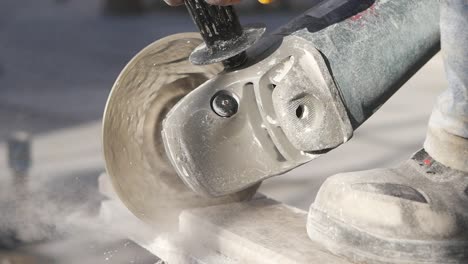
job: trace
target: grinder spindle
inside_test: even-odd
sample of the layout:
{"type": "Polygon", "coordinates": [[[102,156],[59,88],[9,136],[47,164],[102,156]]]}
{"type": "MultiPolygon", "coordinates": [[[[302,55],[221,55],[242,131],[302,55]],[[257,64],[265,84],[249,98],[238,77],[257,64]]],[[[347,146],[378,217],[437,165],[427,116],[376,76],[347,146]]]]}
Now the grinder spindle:
{"type": "Polygon", "coordinates": [[[261,26],[253,26],[243,29],[233,6],[217,6],[206,3],[205,0],[186,0],[185,4],[194,22],[200,30],[201,35],[205,42],[195,49],[190,58],[191,63],[198,65],[202,65],[223,62],[225,68],[234,68],[243,64],[247,58],[245,51],[255,43],[262,35],[265,31],[265,27],[261,26]]]}

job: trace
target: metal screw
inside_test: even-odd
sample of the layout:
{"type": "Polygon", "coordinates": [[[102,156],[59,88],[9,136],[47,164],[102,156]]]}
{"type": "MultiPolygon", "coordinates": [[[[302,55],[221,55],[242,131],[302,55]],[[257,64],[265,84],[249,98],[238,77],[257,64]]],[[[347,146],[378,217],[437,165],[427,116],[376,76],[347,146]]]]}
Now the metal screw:
{"type": "Polygon", "coordinates": [[[228,118],[236,114],[238,110],[238,101],[233,95],[226,91],[216,93],[212,99],[211,104],[211,105],[214,112],[218,115],[222,117],[228,118]]]}

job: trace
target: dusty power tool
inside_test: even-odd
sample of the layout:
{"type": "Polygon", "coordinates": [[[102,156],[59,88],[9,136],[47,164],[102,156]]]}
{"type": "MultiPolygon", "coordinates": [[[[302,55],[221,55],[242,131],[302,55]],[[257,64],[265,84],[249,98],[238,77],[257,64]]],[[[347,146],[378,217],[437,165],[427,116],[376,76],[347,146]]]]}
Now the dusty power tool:
{"type": "Polygon", "coordinates": [[[103,135],[104,152],[108,173],[120,198],[135,215],[156,226],[161,225],[172,214],[176,216],[181,209],[249,199],[254,194],[262,180],[285,172],[314,159],[349,140],[354,130],[368,118],[420,67],[439,49],[438,0],[411,1],[401,0],[320,0],[309,10],[272,34],[265,36],[255,45],[264,30],[260,27],[242,29],[232,7],[217,7],[208,5],[202,0],[187,0],[186,4],[201,33],[187,33],[170,36],[154,42],[134,57],[118,77],[108,100],[104,116],[103,135]]]}

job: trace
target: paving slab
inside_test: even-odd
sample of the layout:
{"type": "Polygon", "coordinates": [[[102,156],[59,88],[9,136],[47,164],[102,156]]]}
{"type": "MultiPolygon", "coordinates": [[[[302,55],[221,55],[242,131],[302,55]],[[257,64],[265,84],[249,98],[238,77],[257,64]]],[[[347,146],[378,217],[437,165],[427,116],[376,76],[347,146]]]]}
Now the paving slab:
{"type": "Polygon", "coordinates": [[[100,220],[119,233],[125,235],[144,248],[169,263],[235,264],[247,263],[284,264],[294,263],[327,264],[350,264],[349,262],[328,253],[319,245],[313,242],[308,238],[306,230],[307,212],[286,205],[258,193],[251,201],[239,203],[231,203],[222,205],[186,210],[179,215],[179,228],[170,232],[149,226],[134,216],[116,197],[107,175],[102,174],[99,181],[99,189],[109,199],[102,202],[100,212],[100,220]]]}
{"type": "Polygon", "coordinates": [[[291,207],[269,198],[264,197],[243,203],[236,203],[184,211],[180,216],[180,232],[187,237],[196,238],[196,241],[240,263],[278,264],[297,263],[324,264],[350,264],[349,262],[325,252],[320,245],[314,243],[308,238],[305,225],[308,212],[291,207]]]}

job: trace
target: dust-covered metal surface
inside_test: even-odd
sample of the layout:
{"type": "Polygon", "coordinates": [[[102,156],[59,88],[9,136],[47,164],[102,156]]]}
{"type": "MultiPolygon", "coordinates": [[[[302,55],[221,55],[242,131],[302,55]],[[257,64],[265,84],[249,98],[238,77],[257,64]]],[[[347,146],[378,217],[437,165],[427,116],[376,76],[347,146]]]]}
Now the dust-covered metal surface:
{"type": "MultiPolygon", "coordinates": [[[[251,52],[255,56],[242,68],[216,75],[220,70],[212,71],[209,76],[198,71],[192,72],[186,76],[177,75],[177,82],[169,71],[151,69],[138,84],[138,75],[122,86],[122,80],[117,80],[117,86],[137,87],[118,96],[113,92],[112,96],[123,101],[110,104],[120,105],[133,96],[138,96],[141,112],[135,111],[128,122],[133,122],[142,131],[149,127],[141,113],[160,108],[161,102],[151,106],[152,99],[147,96],[161,93],[154,85],[144,84],[151,80],[165,78],[163,86],[169,84],[187,86],[190,82],[191,89],[185,90],[188,95],[175,105],[165,120],[162,133],[165,148],[172,165],[179,176],[189,187],[199,193],[219,196],[237,192],[255,184],[266,178],[283,173],[309,161],[349,140],[353,131],[369,117],[415,72],[436,52],[439,46],[437,1],[370,0],[366,1],[345,1],[335,0],[321,2],[259,45],[251,52]],[[219,108],[213,108],[213,99],[218,92],[227,92],[236,102],[224,102],[237,107],[235,112],[223,116],[219,108]],[[265,47],[262,53],[255,53],[265,47]]],[[[163,157],[162,142],[159,138],[156,145],[150,141],[144,142],[137,135],[129,134],[123,137],[140,139],[143,151],[151,157],[163,157]],[[153,153],[147,151],[148,146],[154,146],[153,153]]],[[[165,66],[176,72],[184,72],[194,66],[167,61],[165,66]]],[[[170,168],[169,163],[146,169],[147,173],[165,174],[159,168],[170,168]]],[[[142,164],[126,166],[127,171],[138,175],[142,164]]],[[[120,184],[131,185],[133,181],[126,179],[120,184]]],[[[143,133],[159,133],[160,125],[152,131],[143,133]]],[[[126,118],[115,114],[117,120],[126,118]]],[[[140,196],[135,203],[143,203],[140,196]]],[[[123,74],[120,78],[130,78],[123,74]]],[[[178,100],[172,100],[172,106],[178,100]]],[[[143,186],[149,189],[147,182],[143,186]]],[[[180,47],[177,51],[181,56],[180,47]]]]}
{"type": "Polygon", "coordinates": [[[382,0],[350,1],[334,0],[321,2],[266,39],[251,52],[252,59],[244,69],[222,74],[194,91],[170,112],[164,127],[165,146],[178,173],[187,185],[198,192],[213,195],[222,195],[243,189],[263,179],[286,172],[347,141],[355,129],[371,116],[392,95],[439,49],[438,5],[436,0],[422,1],[382,0]],[[239,99],[239,112],[228,119],[217,116],[209,106],[213,94],[225,90],[239,99]]]}
{"type": "Polygon", "coordinates": [[[185,97],[169,112],[163,126],[163,139],[169,157],[178,174],[188,186],[197,192],[217,196],[232,193],[253,185],[266,178],[283,173],[319,156],[313,152],[336,147],[349,139],[352,134],[351,126],[337,90],[320,53],[305,40],[294,37],[284,38],[282,46],[273,54],[264,60],[243,69],[221,74],[200,86],[185,97]],[[212,100],[220,93],[228,94],[237,101],[238,109],[235,114],[228,117],[220,116],[216,108],[212,108],[212,100]]]}
{"type": "Polygon", "coordinates": [[[189,190],[178,177],[166,158],[161,140],[162,121],[165,115],[173,105],[193,89],[218,73],[223,67],[218,64],[207,66],[194,66],[188,60],[190,53],[202,42],[198,33],[183,33],[162,39],[150,45],[137,55],[127,66],[118,78],[109,97],[104,115],[103,132],[103,144],[106,166],[116,191],[120,198],[131,211],[138,217],[149,223],[160,227],[166,224],[176,224],[179,211],[183,208],[196,207],[240,200],[255,194],[256,186],[244,192],[225,197],[215,199],[202,197],[189,190]]]}

